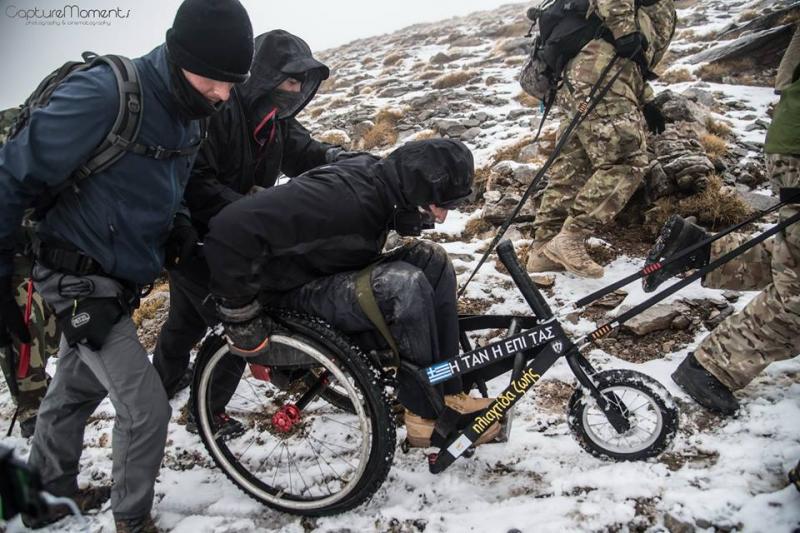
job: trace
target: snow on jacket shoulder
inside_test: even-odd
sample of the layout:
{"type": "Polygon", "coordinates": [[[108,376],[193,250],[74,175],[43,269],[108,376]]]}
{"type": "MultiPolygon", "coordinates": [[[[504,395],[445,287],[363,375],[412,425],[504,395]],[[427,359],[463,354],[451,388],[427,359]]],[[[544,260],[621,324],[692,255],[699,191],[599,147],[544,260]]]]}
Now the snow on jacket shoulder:
{"type": "MultiPolygon", "coordinates": [[[[163,245],[180,204],[193,157],[182,157],[160,161],[128,152],[108,170],[91,176],[81,183],[78,191],[70,189],[62,193],[40,226],[40,237],[70,243],[99,262],[106,273],[121,279],[143,284],[151,281],[162,271],[163,245]]],[[[12,237],[18,228],[25,208],[47,189],[63,183],[79,165],[83,163],[110,130],[118,109],[118,92],[115,78],[108,67],[100,66],[72,75],[57,88],[48,105],[33,112],[28,126],[0,149],[0,200],[5,208],[0,213],[0,275],[10,272],[13,249],[12,237]]],[[[164,45],[135,60],[143,92],[143,121],[137,141],[142,144],[176,149],[198,143],[200,134],[199,122],[186,122],[179,117],[174,100],[169,90],[169,75],[164,45]]]]}

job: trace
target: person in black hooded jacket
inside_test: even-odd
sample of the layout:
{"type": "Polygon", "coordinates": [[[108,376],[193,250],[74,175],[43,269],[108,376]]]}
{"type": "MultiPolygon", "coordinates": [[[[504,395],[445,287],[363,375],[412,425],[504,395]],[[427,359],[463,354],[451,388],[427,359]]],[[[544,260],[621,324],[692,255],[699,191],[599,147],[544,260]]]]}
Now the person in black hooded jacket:
{"type": "MultiPolygon", "coordinates": [[[[191,213],[191,222],[201,240],[206,233],[209,220],[226,206],[252,191],[272,186],[281,173],[291,177],[323,164],[351,154],[338,147],[314,140],[295,117],[315,95],[322,81],[329,77],[329,69],[314,58],[308,45],[301,39],[283,30],[273,30],[255,38],[255,55],[250,78],[243,84],[234,88],[227,103],[210,121],[207,140],[198,156],[185,192],[184,200],[191,213]]],[[[191,350],[216,320],[201,304],[208,293],[208,269],[201,257],[170,271],[170,308],[168,318],[161,330],[154,354],[154,364],[170,397],[189,384],[192,373],[188,369],[191,350]]],[[[233,432],[238,431],[237,423],[219,412],[217,424],[233,432]]],[[[192,227],[187,220],[185,232],[192,233],[192,227]]]]}
{"type": "MultiPolygon", "coordinates": [[[[319,316],[346,333],[356,335],[375,330],[374,324],[362,310],[356,293],[356,280],[364,268],[374,265],[370,278],[378,306],[398,347],[399,356],[423,367],[458,355],[458,324],[455,271],[443,248],[420,240],[382,255],[389,229],[403,230],[404,223],[427,215],[442,223],[449,209],[468,196],[474,175],[473,156],[460,141],[439,139],[407,143],[382,160],[366,154],[314,169],[287,183],[229,205],[213,219],[204,245],[211,274],[211,289],[233,353],[238,355],[241,369],[247,358],[267,351],[273,324],[263,307],[291,308],[319,316]]],[[[398,400],[407,408],[406,424],[411,445],[428,446],[438,411],[411,373],[400,367],[398,400]]],[[[457,379],[437,389],[447,406],[463,413],[481,410],[492,400],[472,398],[464,393],[457,379]]],[[[495,437],[497,426],[478,443],[495,437]]]]}

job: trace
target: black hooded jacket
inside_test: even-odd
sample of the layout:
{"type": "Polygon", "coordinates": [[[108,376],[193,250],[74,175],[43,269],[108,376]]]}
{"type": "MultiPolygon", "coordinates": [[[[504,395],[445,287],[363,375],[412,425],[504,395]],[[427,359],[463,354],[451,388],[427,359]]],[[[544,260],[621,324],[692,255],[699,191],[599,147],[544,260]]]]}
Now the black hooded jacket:
{"type": "Polygon", "coordinates": [[[329,77],[329,68],[312,57],[311,50],[303,40],[283,30],[274,30],[258,36],[255,41],[256,50],[250,78],[243,84],[234,88],[229,99],[221,110],[212,117],[209,125],[208,138],[197,158],[185,194],[185,201],[191,213],[193,222],[202,236],[207,230],[208,221],[228,204],[241,198],[254,186],[271,187],[281,172],[292,177],[325,163],[325,153],[332,145],[313,140],[308,131],[294,118],[314,96],[321,82],[329,77]],[[300,105],[284,118],[278,118],[271,96],[276,87],[291,75],[305,79],[300,105]]]}
{"type": "Polygon", "coordinates": [[[227,207],[212,221],[205,243],[205,253],[211,272],[211,289],[213,294],[234,306],[248,304],[260,291],[279,292],[294,289],[322,276],[364,268],[379,257],[397,212],[431,204],[443,204],[468,196],[474,174],[473,156],[460,141],[436,139],[408,143],[382,160],[370,155],[363,155],[313,169],[285,184],[243,199],[227,207]]]}

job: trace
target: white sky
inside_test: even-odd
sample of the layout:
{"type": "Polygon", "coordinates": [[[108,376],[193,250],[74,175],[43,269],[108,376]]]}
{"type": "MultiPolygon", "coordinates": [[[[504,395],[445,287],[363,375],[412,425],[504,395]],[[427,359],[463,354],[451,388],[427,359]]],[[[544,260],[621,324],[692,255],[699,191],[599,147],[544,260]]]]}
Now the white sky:
{"type": "MultiPolygon", "coordinates": [[[[134,57],[142,55],[162,42],[180,2],[171,0],[0,0],[0,109],[19,105],[47,73],[86,50],[102,53],[117,53],[134,57]],[[121,8],[122,13],[131,10],[127,19],[107,19],[108,25],[80,26],[65,24],[69,19],[51,18],[38,20],[57,23],[61,25],[44,25],[28,24],[24,18],[10,16],[22,10],[37,8],[45,13],[53,9],[61,9],[66,5],[76,5],[83,10],[121,8]]],[[[418,22],[430,22],[508,4],[510,0],[407,0],[386,2],[365,0],[304,1],[292,0],[277,2],[265,0],[242,0],[252,19],[255,35],[279,27],[302,37],[317,51],[347,43],[355,39],[387,33],[418,22]]]]}

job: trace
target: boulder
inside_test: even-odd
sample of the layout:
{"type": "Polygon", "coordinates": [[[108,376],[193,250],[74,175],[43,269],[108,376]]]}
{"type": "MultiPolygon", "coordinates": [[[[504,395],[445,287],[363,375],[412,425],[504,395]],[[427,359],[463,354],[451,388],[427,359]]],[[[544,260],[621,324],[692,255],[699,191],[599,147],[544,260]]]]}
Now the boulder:
{"type": "MultiPolygon", "coordinates": [[[[622,326],[623,330],[628,331],[638,336],[643,336],[653,332],[670,329],[674,319],[682,313],[685,309],[678,305],[672,304],[656,304],[628,321],[622,326]]],[[[628,305],[620,309],[620,313],[629,310],[628,305]]]]}
{"type": "MultiPolygon", "coordinates": [[[[499,225],[506,221],[521,199],[521,194],[511,191],[502,192],[497,190],[484,192],[485,205],[482,214],[482,218],[495,225],[499,225]]],[[[533,221],[535,214],[534,208],[531,202],[526,202],[515,220],[517,222],[529,222],[533,221]]]]}
{"type": "Polygon", "coordinates": [[[794,31],[794,26],[789,24],[745,34],[731,42],[723,43],[696,54],[686,59],[690,64],[709,63],[742,59],[747,58],[763,64],[767,58],[771,58],[777,55],[780,56],[787,47],[794,31]]]}

